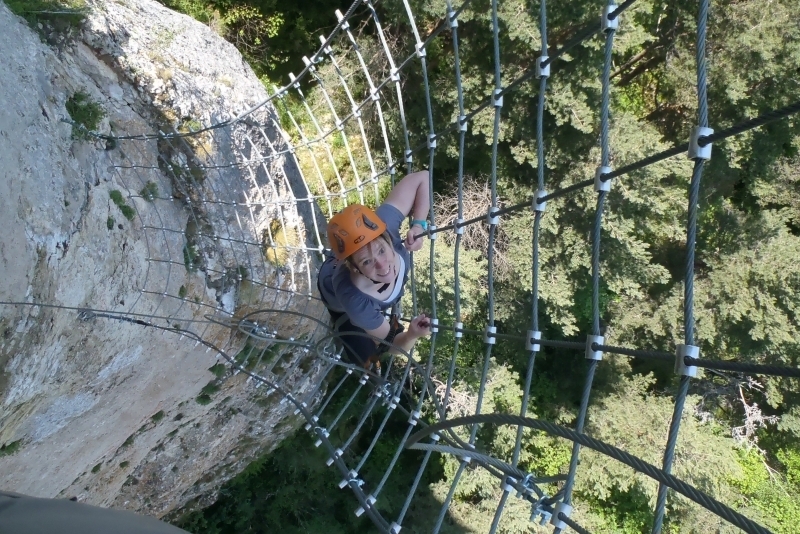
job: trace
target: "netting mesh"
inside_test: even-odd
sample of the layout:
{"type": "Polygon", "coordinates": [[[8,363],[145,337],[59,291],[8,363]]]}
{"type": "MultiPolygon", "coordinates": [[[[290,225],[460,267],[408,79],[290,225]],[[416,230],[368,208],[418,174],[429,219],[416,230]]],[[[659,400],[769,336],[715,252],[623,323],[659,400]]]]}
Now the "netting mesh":
{"type": "MultiPolygon", "coordinates": [[[[433,452],[456,455],[461,461],[432,531],[438,533],[465,469],[480,468],[496,476],[503,490],[490,531],[497,530],[509,499],[523,501],[531,518],[550,520],[557,533],[566,527],[585,532],[570,516],[573,488],[582,445],[609,455],[660,482],[653,532],[661,531],[669,487],[749,532],[767,531],[743,516],[670,475],[685,397],[697,366],[715,367],[715,361],[696,359],[692,291],[698,189],[708,144],[704,43],[708,1],[700,2],[697,45],[698,129],[689,143],[613,170],[609,134],[610,66],[618,17],[634,0],[619,6],[598,2],[598,21],[578,31],[557,50],[548,50],[546,4],[539,4],[539,58],[526,73],[504,72],[499,42],[498,2],[492,2],[488,31],[493,32],[493,72],[481,75],[486,84],[463,88],[459,59],[458,16],[472,5],[444,6],[439,25],[421,32],[407,1],[398,9],[413,32],[402,41],[390,41],[372,1],[355,2],[322,45],[286,87],[276,88],[269,100],[226,121],[205,126],[189,122],[179,129],[140,136],[107,138],[129,163],[113,167],[120,191],[111,199],[143,236],[131,253],[146,261],[142,277],[116,279],[125,305],[103,301],[71,306],[61,302],[2,303],[8,307],[38,304],[86,321],[118,320],[161,330],[221,353],[235,372],[245,372],[277,398],[294,405],[319,446],[325,446],[342,480],[380,532],[399,532],[433,452]],[[377,205],[401,175],[426,166],[433,191],[437,150],[458,156],[457,191],[441,214],[432,203],[427,248],[418,253],[404,316],[415,315],[422,302],[434,319],[434,332],[422,351],[394,358],[380,370],[366,372],[343,363],[316,288],[316,272],[324,257],[326,219],[351,202],[377,205]],[[600,320],[600,262],[603,213],[613,179],[646,165],[687,152],[695,161],[689,196],[685,297],[685,344],[674,350],[648,351],[606,345],[600,320]],[[661,470],[583,433],[594,376],[605,352],[672,362],[682,377],[661,470]],[[595,177],[549,192],[543,119],[550,68],[570,48],[591,39],[605,40],[601,85],[599,158],[595,177]],[[586,187],[595,187],[597,204],[586,254],[591,256],[591,329],[583,342],[542,339],[540,322],[540,232],[547,205],[586,187]],[[498,195],[497,152],[501,136],[503,99],[525,83],[538,84],[537,118],[531,143],[536,145],[535,195],[527,202],[507,206],[498,195]],[[583,352],[587,360],[583,398],[574,430],[526,417],[536,356],[545,347],[583,352]],[[531,225],[531,295],[530,328],[527,332],[498,332],[493,273],[510,267],[494,254],[508,243],[503,221],[524,216],[531,225]],[[524,343],[529,357],[521,410],[519,416],[483,414],[493,348],[502,343],[524,343]],[[574,441],[570,463],[561,475],[543,478],[519,469],[521,444],[526,427],[574,441]],[[426,451],[398,517],[384,517],[375,504],[400,456],[409,447],[426,451]],[[485,344],[477,402],[462,402],[453,389],[460,347],[466,337],[485,344]],[[403,415],[408,426],[380,479],[363,481],[361,474],[389,419],[403,415]],[[516,425],[516,442],[510,457],[498,459],[474,450],[480,423],[516,425]],[[491,171],[484,181],[465,170],[465,141],[471,127],[486,136],[492,155],[491,171]],[[465,329],[461,285],[477,283],[488,304],[485,330],[465,329]],[[426,50],[432,46],[449,48],[453,77],[430,84],[426,50]],[[483,246],[488,271],[483,281],[464,280],[459,270],[477,244],[483,246]],[[356,459],[347,454],[367,418],[381,410],[381,421],[365,453],[356,459]],[[353,405],[359,417],[351,436],[342,443],[331,442],[330,434],[353,405]],[[344,382],[359,381],[337,412],[329,408],[344,382]],[[432,110],[431,91],[453,95],[449,110],[432,110]],[[319,380],[299,394],[293,387],[315,365],[319,380]],[[406,108],[424,109],[425,123],[407,124],[406,108]],[[434,273],[435,262],[447,263],[447,279],[434,273]],[[423,412],[439,422],[427,427],[423,412]]],[[[791,375],[798,370],[749,366],[748,371],[791,375]]],[[[796,111],[792,106],[772,116],[773,120],[796,111]]]]}

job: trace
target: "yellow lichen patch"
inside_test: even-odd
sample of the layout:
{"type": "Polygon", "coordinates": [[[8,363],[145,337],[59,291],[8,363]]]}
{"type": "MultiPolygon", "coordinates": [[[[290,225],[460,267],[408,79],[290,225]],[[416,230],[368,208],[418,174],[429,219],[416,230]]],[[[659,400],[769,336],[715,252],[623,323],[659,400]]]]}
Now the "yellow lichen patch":
{"type": "Polygon", "coordinates": [[[273,219],[270,223],[268,228],[263,230],[262,235],[262,249],[265,259],[270,263],[277,266],[284,266],[288,262],[290,255],[290,251],[289,247],[297,247],[299,241],[296,230],[285,227],[280,219],[273,219]]]}

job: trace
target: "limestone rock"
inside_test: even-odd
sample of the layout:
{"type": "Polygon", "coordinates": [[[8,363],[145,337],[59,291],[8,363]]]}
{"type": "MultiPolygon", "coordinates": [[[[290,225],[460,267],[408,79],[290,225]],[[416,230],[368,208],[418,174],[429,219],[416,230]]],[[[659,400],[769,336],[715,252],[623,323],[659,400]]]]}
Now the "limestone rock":
{"type": "MultiPolygon", "coordinates": [[[[0,446],[14,444],[15,453],[0,456],[0,487],[41,497],[76,496],[89,503],[122,507],[160,516],[191,501],[208,504],[223,481],[240,471],[255,455],[273,447],[299,424],[291,409],[244,374],[208,370],[222,360],[192,335],[234,356],[246,346],[266,354],[268,347],[234,327],[242,317],[280,332],[292,326],[296,335],[318,335],[317,328],[260,308],[285,308],[320,317],[322,308],[309,298],[317,259],[298,251],[317,242],[318,215],[307,201],[299,211],[293,199],[308,196],[275,116],[264,89],[236,50],[209,29],[150,0],[93,1],[79,40],[64,39],[53,49],[0,2],[0,150],[0,273],[0,301],[24,304],[0,306],[0,446]],[[78,90],[102,106],[106,115],[97,128],[102,135],[125,137],[160,131],[167,135],[110,142],[101,138],[74,140],[65,103],[78,90]],[[299,250],[270,260],[264,244],[276,228],[295,237],[299,250]],[[187,138],[173,135],[230,120],[249,110],[246,120],[187,138]]],[[[320,366],[305,353],[289,351],[263,371],[301,397],[310,393],[320,366]]]]}

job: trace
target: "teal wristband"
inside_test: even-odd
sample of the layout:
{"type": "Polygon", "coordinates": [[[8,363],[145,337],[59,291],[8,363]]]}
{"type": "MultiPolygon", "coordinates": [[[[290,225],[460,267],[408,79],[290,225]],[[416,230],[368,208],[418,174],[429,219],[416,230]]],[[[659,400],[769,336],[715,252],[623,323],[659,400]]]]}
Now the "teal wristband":
{"type": "Polygon", "coordinates": [[[425,231],[429,230],[428,229],[428,224],[427,220],[421,220],[413,219],[411,223],[411,227],[412,226],[416,224],[420,225],[423,229],[425,231]]]}

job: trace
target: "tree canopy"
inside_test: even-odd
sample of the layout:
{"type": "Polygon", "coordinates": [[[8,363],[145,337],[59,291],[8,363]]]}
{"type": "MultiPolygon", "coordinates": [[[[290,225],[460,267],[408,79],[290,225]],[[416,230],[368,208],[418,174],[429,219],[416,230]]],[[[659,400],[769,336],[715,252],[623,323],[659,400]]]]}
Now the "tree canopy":
{"type": "MultiPolygon", "coordinates": [[[[694,289],[696,335],[703,357],[778,365],[800,365],[800,120],[791,118],[715,143],[701,183],[694,289]]],[[[792,532],[800,519],[800,409],[797,381],[726,373],[693,381],[679,442],[675,474],[778,532],[792,532]]],[[[666,350],[683,341],[683,295],[688,186],[693,162],[679,156],[614,179],[604,215],[601,254],[601,314],[609,344],[666,350]]],[[[697,114],[695,61],[697,2],[638,0],[623,16],[613,47],[610,147],[615,169],[686,141],[697,114]]],[[[519,203],[534,194],[540,164],[550,191],[591,178],[600,162],[599,109],[603,43],[597,36],[570,50],[552,65],[544,112],[545,160],[537,159],[535,122],[539,84],[526,82],[505,97],[498,149],[497,192],[504,205],[519,203]]],[[[711,3],[707,41],[709,122],[718,131],[796,100],[800,57],[800,0],[763,2],[722,0],[711,3]]],[[[224,490],[222,500],[190,523],[197,532],[270,532],[280,517],[304,531],[358,532],[366,524],[339,512],[341,494],[316,455],[294,455],[295,448],[308,449],[308,438],[300,435],[258,464],[224,490]],[[311,517],[300,511],[309,494],[327,503],[311,517]],[[247,516],[246,528],[234,518],[247,516]]],[[[590,236],[596,193],[585,189],[549,204],[541,226],[539,306],[545,338],[583,340],[591,325],[590,236]]],[[[586,431],[659,466],[677,380],[666,366],[612,357],[599,368],[586,431]]],[[[227,23],[228,34],[265,77],[285,75],[284,66],[315,49],[320,29],[332,23],[334,4],[168,0],[166,4],[212,22],[212,13],[227,23]]],[[[601,455],[585,452],[574,494],[579,521],[593,532],[649,532],[656,484],[601,455]]],[[[486,242],[478,231],[462,246],[456,263],[452,239],[438,239],[433,266],[435,289],[428,282],[429,254],[416,253],[418,306],[429,309],[434,294],[442,322],[454,323],[458,312],[466,327],[483,330],[487,313],[486,242]],[[455,310],[454,263],[459,264],[460,310],[455,310]]],[[[531,213],[504,218],[496,245],[495,311],[499,331],[519,333],[531,328],[531,213]]],[[[528,413],[563,424],[574,424],[585,366],[582,355],[547,349],[538,358],[528,413]]],[[[475,0],[459,15],[458,40],[465,108],[475,108],[493,89],[493,50],[489,0],[475,0]]],[[[500,1],[500,56],[504,84],[530,69],[542,52],[537,3],[500,1]]],[[[468,469],[457,489],[445,529],[486,532],[500,491],[494,478],[479,469],[468,469]]],[[[486,410],[519,413],[528,355],[521,344],[506,343],[493,350],[486,410]]],[[[426,50],[433,120],[439,129],[459,117],[451,38],[435,39],[426,50]]],[[[493,131],[492,113],[483,112],[470,121],[463,161],[472,208],[485,213],[493,131]]],[[[421,532],[434,521],[459,462],[443,456],[429,473],[403,528],[421,532]]],[[[548,46],[554,51],[599,14],[598,2],[573,0],[548,5],[548,46]]],[[[526,431],[520,466],[540,474],[563,473],[569,461],[570,444],[526,431]]],[[[337,65],[320,64],[317,77],[330,89],[346,76],[352,95],[334,92],[334,108],[346,110],[369,95],[370,87],[353,55],[342,52],[337,65]]],[[[430,129],[422,75],[418,68],[402,71],[405,116],[412,147],[426,140],[430,129]]],[[[436,150],[433,168],[437,215],[451,216],[460,157],[453,137],[436,150]]],[[[695,505],[675,497],[669,501],[668,532],[726,532],[731,528],[695,505]]],[[[400,58],[412,54],[415,42],[402,2],[387,1],[377,5],[392,51],[400,58]]],[[[481,341],[464,338],[460,345],[455,386],[467,403],[473,398],[485,354],[481,341]]],[[[350,162],[334,141],[330,155],[344,175],[369,171],[364,152],[383,153],[383,139],[374,110],[363,113],[367,142],[350,162]]],[[[371,24],[358,28],[359,46],[376,80],[391,74],[371,24]]],[[[486,427],[479,433],[478,448],[508,459],[516,430],[486,427]]],[[[447,8],[442,0],[409,0],[421,33],[443,22],[447,8]]],[[[281,103],[287,132],[299,139],[304,128],[312,128],[298,99],[281,103]],[[300,117],[292,124],[286,109],[300,117]]],[[[499,532],[536,530],[516,500],[499,532]]],[[[399,155],[406,144],[397,112],[387,116],[389,142],[399,155]]],[[[311,85],[303,87],[310,107],[325,105],[324,97],[311,85]]],[[[437,359],[436,377],[446,377],[449,354],[437,359]]],[[[439,343],[447,347],[452,334],[441,333],[439,343]]],[[[320,180],[335,182],[331,169],[320,180]]],[[[341,50],[353,48],[342,36],[341,50]]]]}

